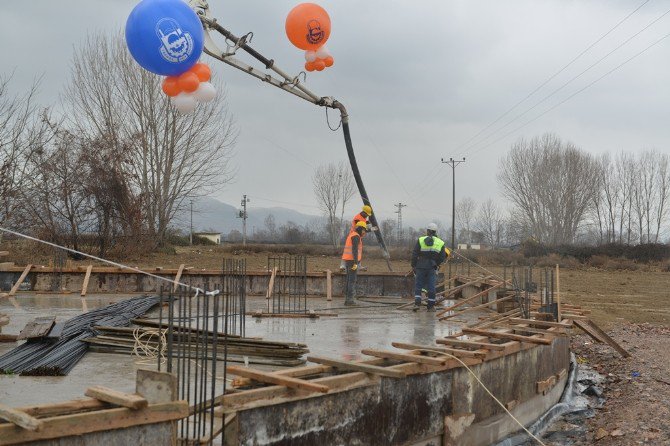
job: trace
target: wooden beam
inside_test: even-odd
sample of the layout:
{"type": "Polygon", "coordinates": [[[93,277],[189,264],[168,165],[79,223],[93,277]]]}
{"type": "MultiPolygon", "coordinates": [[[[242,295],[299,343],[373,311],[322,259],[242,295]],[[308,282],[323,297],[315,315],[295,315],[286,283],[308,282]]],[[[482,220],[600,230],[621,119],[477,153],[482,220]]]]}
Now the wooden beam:
{"type": "Polygon", "coordinates": [[[491,291],[501,287],[504,284],[500,283],[500,284],[495,285],[484,290],[470,297],[460,301],[452,306],[442,310],[436,314],[437,318],[444,314],[455,309],[460,307],[470,302],[487,294],[491,291]]]}
{"type": "Polygon", "coordinates": [[[590,320],[585,321],[575,320],[574,323],[580,328],[588,334],[602,342],[606,343],[612,347],[623,357],[631,357],[630,353],[624,349],[613,339],[605,332],[592,321],[590,320]]]}
{"type": "Polygon", "coordinates": [[[11,408],[0,403],[0,418],[5,420],[28,431],[38,431],[43,427],[43,422],[34,417],[19,410],[11,408]]]}
{"type": "Polygon", "coordinates": [[[82,287],[81,294],[80,294],[82,297],[86,295],[89,282],[93,266],[92,265],[88,265],[85,275],[82,287]]]}
{"type": "Polygon", "coordinates": [[[479,358],[482,359],[486,357],[486,352],[454,349],[445,347],[435,346],[427,346],[407,343],[393,342],[392,345],[397,348],[412,350],[420,350],[433,351],[437,353],[446,353],[454,356],[461,357],[479,358]]]}
{"type": "Polygon", "coordinates": [[[472,307],[468,307],[450,315],[444,316],[439,318],[440,321],[452,318],[452,317],[456,317],[460,315],[465,312],[472,311],[485,308],[497,304],[497,303],[507,301],[516,297],[517,296],[511,295],[493,301],[472,307]]]}
{"type": "Polygon", "coordinates": [[[501,323],[502,324],[497,324],[493,327],[507,329],[516,332],[522,332],[536,334],[544,334],[554,336],[560,336],[565,337],[569,335],[565,332],[557,331],[550,331],[547,329],[527,327],[526,326],[516,325],[501,323]]]}
{"type": "Polygon", "coordinates": [[[441,358],[437,358],[413,354],[401,353],[381,350],[363,349],[362,354],[379,358],[396,360],[408,362],[412,362],[431,365],[440,366],[446,365],[448,358],[445,357],[441,358]]]}
{"type": "Polygon", "coordinates": [[[176,275],[174,281],[173,292],[176,292],[178,289],[180,280],[185,267],[185,264],[180,264],[176,275]]]}
{"type": "Polygon", "coordinates": [[[135,410],[144,408],[148,406],[147,400],[143,397],[139,395],[120,392],[101,386],[95,386],[87,389],[85,395],[98,400],[120,406],[135,410]]]}
{"type": "Polygon", "coordinates": [[[328,301],[332,301],[332,274],[331,270],[328,269],[326,272],[326,276],[327,298],[328,301]]]}
{"type": "Polygon", "coordinates": [[[188,404],[185,400],[167,403],[151,405],[144,409],[132,410],[125,408],[117,408],[99,411],[80,413],[58,417],[41,419],[42,427],[39,431],[27,431],[17,430],[13,424],[0,424],[0,446],[28,443],[40,440],[73,436],[79,436],[87,433],[114,430],[133,426],[157,423],[177,420],[188,416],[188,404]]]}
{"type": "Polygon", "coordinates": [[[511,318],[507,321],[510,323],[517,324],[527,324],[533,326],[551,328],[551,327],[564,328],[572,328],[573,325],[572,322],[567,323],[563,322],[563,323],[547,321],[541,321],[532,319],[518,318],[511,318]]]}
{"type": "Polygon", "coordinates": [[[30,271],[32,267],[32,264],[28,264],[25,268],[20,277],[11,289],[8,294],[10,297],[15,295],[18,290],[19,287],[23,282],[30,271]]]}
{"type": "Polygon", "coordinates": [[[306,380],[280,375],[274,373],[266,372],[245,367],[235,366],[227,366],[227,372],[235,375],[252,379],[264,383],[273,384],[306,391],[326,393],[331,389],[328,386],[311,382],[306,380]]]}
{"type": "Polygon", "coordinates": [[[308,356],[307,361],[330,366],[343,370],[356,371],[390,377],[395,378],[404,378],[407,374],[400,371],[387,369],[388,368],[364,364],[350,361],[346,361],[322,357],[308,356]]]}
{"type": "Polygon", "coordinates": [[[478,335],[496,338],[518,340],[516,341],[534,343],[546,345],[550,345],[552,342],[552,340],[543,338],[532,337],[517,335],[509,333],[503,333],[494,331],[484,330],[469,328],[463,328],[461,332],[468,334],[476,334],[478,335]]]}
{"type": "Polygon", "coordinates": [[[108,404],[96,399],[81,399],[63,402],[47,404],[32,406],[20,407],[16,409],[35,417],[43,418],[64,415],[81,412],[96,410],[108,409],[111,408],[108,404]]]}
{"type": "Polygon", "coordinates": [[[268,288],[266,292],[266,299],[270,299],[273,293],[275,280],[278,269],[277,267],[273,267],[271,273],[270,280],[269,278],[268,288]]]}
{"type": "Polygon", "coordinates": [[[498,351],[502,351],[506,348],[503,345],[488,343],[465,340],[461,340],[449,338],[439,339],[435,340],[439,344],[450,345],[458,347],[470,347],[480,349],[484,349],[498,351]]]}

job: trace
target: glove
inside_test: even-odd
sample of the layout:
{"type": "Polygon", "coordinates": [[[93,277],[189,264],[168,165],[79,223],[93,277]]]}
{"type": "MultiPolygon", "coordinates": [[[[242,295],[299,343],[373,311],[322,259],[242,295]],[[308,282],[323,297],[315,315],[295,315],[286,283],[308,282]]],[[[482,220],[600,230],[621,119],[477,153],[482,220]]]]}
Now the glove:
{"type": "Polygon", "coordinates": [[[358,265],[357,264],[353,264],[350,269],[353,271],[356,271],[358,269],[358,265]]]}

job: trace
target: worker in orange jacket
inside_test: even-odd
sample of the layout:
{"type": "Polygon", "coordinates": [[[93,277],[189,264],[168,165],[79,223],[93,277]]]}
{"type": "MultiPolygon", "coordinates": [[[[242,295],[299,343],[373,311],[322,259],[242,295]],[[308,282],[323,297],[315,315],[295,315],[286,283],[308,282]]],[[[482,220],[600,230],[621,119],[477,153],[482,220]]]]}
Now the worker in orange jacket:
{"type": "MultiPolygon", "coordinates": [[[[364,205],[361,211],[353,217],[351,225],[350,232],[354,230],[357,223],[361,222],[365,223],[366,227],[366,231],[372,230],[376,230],[376,228],[370,225],[368,220],[372,213],[372,208],[368,205],[364,205]]],[[[345,263],[343,260],[340,265],[340,270],[343,271],[346,269],[345,263]]]]}
{"type": "Polygon", "coordinates": [[[367,224],[363,221],[359,221],[350,232],[346,239],[345,246],[343,251],[342,260],[345,264],[346,272],[345,301],[345,306],[356,305],[354,299],[358,265],[362,258],[363,248],[363,243],[362,239],[365,235],[367,231],[367,224]]]}

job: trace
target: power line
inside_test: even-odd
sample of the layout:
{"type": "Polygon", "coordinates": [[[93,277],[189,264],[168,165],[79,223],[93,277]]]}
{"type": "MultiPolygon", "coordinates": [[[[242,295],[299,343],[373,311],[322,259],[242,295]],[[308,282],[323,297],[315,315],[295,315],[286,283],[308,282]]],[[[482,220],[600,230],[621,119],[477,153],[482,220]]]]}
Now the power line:
{"type": "Polygon", "coordinates": [[[587,85],[569,96],[562,101],[556,104],[543,112],[539,115],[526,122],[520,126],[507,133],[493,141],[472,152],[473,155],[487,148],[524,127],[540,118],[560,106],[574,97],[592,86],[596,83],[634,59],[641,55],[667,38],[670,37],[670,32],[644,49],[624,61],[587,85]]]}
{"type": "MultiPolygon", "coordinates": [[[[469,143],[493,126],[546,85],[569,67],[588,51],[610,34],[646,4],[651,0],[646,0],[627,15],[569,62],[534,89],[523,98],[510,108],[499,116],[476,134],[455,148],[458,150],[469,145],[469,143]]],[[[574,78],[557,90],[541,101],[542,102],[551,96],[581,75],[590,68],[589,68],[574,78]]],[[[643,29],[629,39],[630,40],[638,34],[646,29],[665,15],[663,15],[648,25],[643,29]]],[[[475,145],[480,144],[505,126],[497,130],[475,145]]],[[[613,52],[627,43],[627,41],[612,51],[613,52]]],[[[466,153],[469,148],[467,148],[459,154],[466,153]]],[[[599,60],[596,64],[603,60],[604,58],[599,60]]],[[[524,114],[530,111],[528,109],[524,114]]],[[[540,104],[538,103],[533,108],[540,104]]]]}

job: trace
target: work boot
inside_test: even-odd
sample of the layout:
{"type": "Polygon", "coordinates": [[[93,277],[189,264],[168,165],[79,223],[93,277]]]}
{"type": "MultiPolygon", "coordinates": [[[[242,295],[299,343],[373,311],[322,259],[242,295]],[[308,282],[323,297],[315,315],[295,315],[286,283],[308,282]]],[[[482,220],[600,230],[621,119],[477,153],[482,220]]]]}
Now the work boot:
{"type": "Polygon", "coordinates": [[[436,310],[435,305],[435,301],[430,301],[429,299],[427,306],[427,311],[430,312],[435,312],[436,310]]]}
{"type": "Polygon", "coordinates": [[[347,306],[358,306],[358,304],[353,300],[345,300],[344,305],[347,306]]]}
{"type": "Polygon", "coordinates": [[[413,305],[413,310],[414,312],[418,311],[421,307],[421,299],[419,298],[420,299],[415,299],[414,306],[413,305]]]}

